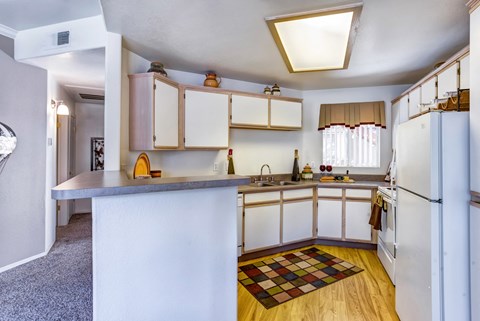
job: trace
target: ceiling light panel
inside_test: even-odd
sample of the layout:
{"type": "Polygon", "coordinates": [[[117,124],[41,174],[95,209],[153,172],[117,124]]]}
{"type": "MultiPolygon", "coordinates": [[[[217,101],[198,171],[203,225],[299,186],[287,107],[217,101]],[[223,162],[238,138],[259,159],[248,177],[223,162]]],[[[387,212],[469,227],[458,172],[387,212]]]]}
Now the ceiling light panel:
{"type": "Polygon", "coordinates": [[[271,18],[267,18],[267,23],[278,46],[281,54],[290,72],[299,72],[325,70],[342,69],[347,68],[358,22],[362,6],[361,4],[356,4],[347,6],[311,12],[271,18]]]}

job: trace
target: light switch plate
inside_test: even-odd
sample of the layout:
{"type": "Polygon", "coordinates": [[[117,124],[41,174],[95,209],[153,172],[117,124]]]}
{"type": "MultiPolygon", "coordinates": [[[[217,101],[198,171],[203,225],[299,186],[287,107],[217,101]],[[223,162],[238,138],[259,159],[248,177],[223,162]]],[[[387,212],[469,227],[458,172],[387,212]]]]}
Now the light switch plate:
{"type": "Polygon", "coordinates": [[[218,172],[219,170],[219,164],[218,162],[214,162],[213,166],[213,170],[214,172],[218,172]]]}

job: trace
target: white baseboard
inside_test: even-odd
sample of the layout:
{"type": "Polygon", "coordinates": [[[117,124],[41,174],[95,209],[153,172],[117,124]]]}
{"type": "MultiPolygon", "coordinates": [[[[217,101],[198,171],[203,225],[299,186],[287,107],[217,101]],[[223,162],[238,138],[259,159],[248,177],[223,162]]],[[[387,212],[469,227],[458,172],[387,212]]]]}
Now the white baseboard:
{"type": "Polygon", "coordinates": [[[41,253],[27,258],[13,263],[6,266],[0,268],[0,273],[4,272],[11,269],[29,262],[44,256],[49,253],[48,252],[48,251],[41,253]]]}

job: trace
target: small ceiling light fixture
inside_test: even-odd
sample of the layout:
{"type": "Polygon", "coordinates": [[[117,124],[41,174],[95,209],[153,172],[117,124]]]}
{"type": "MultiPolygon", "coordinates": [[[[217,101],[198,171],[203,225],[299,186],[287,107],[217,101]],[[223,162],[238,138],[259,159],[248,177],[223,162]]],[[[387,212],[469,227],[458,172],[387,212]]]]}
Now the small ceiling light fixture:
{"type": "Polygon", "coordinates": [[[52,99],[51,101],[51,105],[52,109],[56,108],[56,114],[59,115],[69,115],[69,109],[67,105],[66,106],[62,100],[56,101],[52,99]]]}
{"type": "Polygon", "coordinates": [[[356,3],[347,5],[307,12],[266,18],[267,24],[286,64],[291,73],[326,70],[347,69],[362,8],[364,3],[356,3]]]}

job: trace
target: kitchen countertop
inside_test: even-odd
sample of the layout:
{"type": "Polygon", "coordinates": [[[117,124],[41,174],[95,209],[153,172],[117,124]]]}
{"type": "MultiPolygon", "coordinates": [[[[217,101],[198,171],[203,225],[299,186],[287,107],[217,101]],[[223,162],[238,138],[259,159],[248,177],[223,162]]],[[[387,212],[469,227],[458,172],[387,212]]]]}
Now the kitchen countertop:
{"type": "Polygon", "coordinates": [[[129,179],[124,171],[96,171],[94,172],[85,172],[55,187],[51,191],[51,197],[58,200],[77,199],[104,196],[109,196],[131,194],[196,189],[237,186],[247,184],[251,181],[249,177],[234,175],[218,175],[206,176],[178,177],[139,179],[129,179]]]}
{"type": "Polygon", "coordinates": [[[312,187],[327,188],[341,188],[364,189],[370,189],[377,188],[380,186],[387,186],[391,185],[387,182],[381,181],[357,181],[350,183],[340,182],[324,182],[308,180],[303,180],[297,183],[299,184],[291,185],[285,185],[265,186],[259,187],[254,184],[244,185],[239,186],[238,193],[251,193],[273,191],[282,190],[299,189],[312,187]]]}

